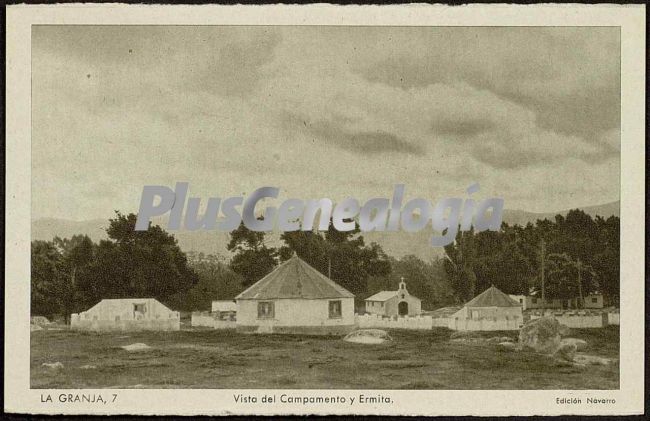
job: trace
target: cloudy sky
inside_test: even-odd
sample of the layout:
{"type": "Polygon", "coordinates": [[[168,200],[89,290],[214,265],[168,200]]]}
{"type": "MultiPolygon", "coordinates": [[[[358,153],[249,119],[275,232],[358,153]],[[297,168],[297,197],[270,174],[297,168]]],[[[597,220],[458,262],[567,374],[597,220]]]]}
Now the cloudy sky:
{"type": "Polygon", "coordinates": [[[183,27],[35,26],[32,41],[32,140],[33,218],[52,217],[80,220],[111,217],[114,209],[136,212],[144,184],[169,185],[188,180],[193,197],[246,195],[261,186],[280,186],[282,198],[356,198],[391,197],[394,183],[406,183],[406,198],[466,197],[465,189],[475,181],[481,184],[480,197],[503,196],[506,208],[533,211],[552,211],[618,200],[620,155],[619,28],[246,27],[183,27]]]}

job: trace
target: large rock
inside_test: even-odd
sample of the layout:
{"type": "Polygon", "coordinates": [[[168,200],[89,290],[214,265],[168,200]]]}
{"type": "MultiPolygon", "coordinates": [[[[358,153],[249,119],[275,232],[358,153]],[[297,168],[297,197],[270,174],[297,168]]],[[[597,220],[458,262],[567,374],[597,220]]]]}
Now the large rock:
{"type": "Polygon", "coordinates": [[[562,345],[567,344],[573,344],[577,347],[577,351],[583,351],[587,346],[587,342],[581,339],[573,338],[564,338],[560,341],[562,345]]]}
{"type": "Polygon", "coordinates": [[[44,363],[41,365],[50,369],[56,370],[63,369],[64,367],[64,365],[60,362],[56,362],[52,363],[44,363]]]}
{"type": "Polygon", "coordinates": [[[519,335],[519,346],[523,348],[528,348],[543,354],[555,354],[561,346],[561,332],[565,332],[565,327],[552,317],[542,317],[528,322],[521,328],[519,335]]]}
{"type": "Polygon", "coordinates": [[[128,345],[127,345],[120,347],[129,352],[133,352],[144,351],[149,350],[151,347],[143,343],[136,343],[128,345]]]}
{"type": "Polygon", "coordinates": [[[352,332],[345,336],[344,341],[356,343],[369,344],[379,344],[393,340],[386,331],[378,329],[360,329],[352,332]]]}
{"type": "Polygon", "coordinates": [[[560,346],[555,353],[554,356],[559,359],[566,361],[574,361],[574,359],[577,349],[576,345],[572,343],[561,343],[560,346]]]}
{"type": "Polygon", "coordinates": [[[502,342],[497,344],[500,348],[508,350],[517,350],[517,344],[516,344],[513,342],[502,342]]]}
{"type": "Polygon", "coordinates": [[[31,324],[36,325],[42,326],[43,325],[47,325],[51,323],[46,317],[42,316],[31,316],[30,321],[31,324]]]}

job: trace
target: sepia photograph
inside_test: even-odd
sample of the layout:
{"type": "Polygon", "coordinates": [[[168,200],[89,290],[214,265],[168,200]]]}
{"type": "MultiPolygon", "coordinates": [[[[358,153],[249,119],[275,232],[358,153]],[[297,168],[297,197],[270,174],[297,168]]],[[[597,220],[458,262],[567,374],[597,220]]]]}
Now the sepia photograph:
{"type": "Polygon", "coordinates": [[[23,82],[8,84],[8,203],[6,280],[6,340],[18,344],[5,361],[15,374],[11,408],[37,413],[211,415],[311,414],[468,415],[620,414],[638,410],[639,366],[643,358],[643,202],[638,194],[643,178],[642,70],[638,70],[639,9],[577,6],[569,8],[401,6],[392,8],[327,6],[203,7],[106,6],[78,7],[14,8],[8,43],[8,79],[23,82]]]}
{"type": "Polygon", "coordinates": [[[79,26],[33,26],[32,39],[32,174],[31,385],[35,388],[142,388],[617,389],[619,385],[619,295],[620,33],[618,28],[461,27],[79,26]],[[306,199],[391,196],[394,184],[405,185],[404,197],[470,199],[466,189],[476,183],[481,190],[470,197],[498,196],[504,199],[503,223],[493,231],[460,231],[445,247],[431,247],[432,226],[416,232],[359,229],[341,231],[319,218],[310,230],[253,231],[243,222],[229,232],[211,229],[169,231],[170,215],[153,216],[146,232],[134,229],[143,185],[173,185],[184,180],[198,204],[193,216],[223,216],[207,210],[206,196],[224,196],[248,195],[259,186],[278,186],[280,197],[306,199]]]}

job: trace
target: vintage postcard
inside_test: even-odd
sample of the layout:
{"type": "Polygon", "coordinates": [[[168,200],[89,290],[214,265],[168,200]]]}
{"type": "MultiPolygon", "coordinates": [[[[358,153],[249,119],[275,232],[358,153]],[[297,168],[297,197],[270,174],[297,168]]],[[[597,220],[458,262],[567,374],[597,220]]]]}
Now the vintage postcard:
{"type": "Polygon", "coordinates": [[[643,413],[644,309],[645,7],[612,5],[338,6],[166,6],[69,4],[7,7],[5,412],[39,414],[162,414],[170,415],[301,414],[454,415],[618,415],[643,413]]]}

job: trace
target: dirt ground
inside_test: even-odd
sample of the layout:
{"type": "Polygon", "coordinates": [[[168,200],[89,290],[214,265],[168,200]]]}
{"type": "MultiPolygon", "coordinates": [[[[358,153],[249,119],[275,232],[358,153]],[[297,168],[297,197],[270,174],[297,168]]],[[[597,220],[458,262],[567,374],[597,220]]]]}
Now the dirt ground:
{"type": "MultiPolygon", "coordinates": [[[[532,352],[503,350],[498,345],[487,343],[467,343],[450,341],[453,332],[443,329],[428,331],[388,331],[394,340],[389,343],[374,345],[347,343],[339,338],[278,335],[254,335],[222,330],[185,330],[174,332],[151,332],[102,334],[45,329],[31,333],[31,388],[194,388],[381,389],[619,389],[619,331],[617,325],[603,329],[572,330],[570,336],[583,339],[589,342],[585,354],[617,359],[611,365],[591,365],[584,368],[562,365],[532,352]],[[146,351],[128,352],[119,347],[143,342],[152,348],[146,351]],[[63,369],[47,368],[43,363],[63,363],[63,369]]],[[[486,337],[501,336],[516,336],[516,332],[481,333],[486,337]]]]}

